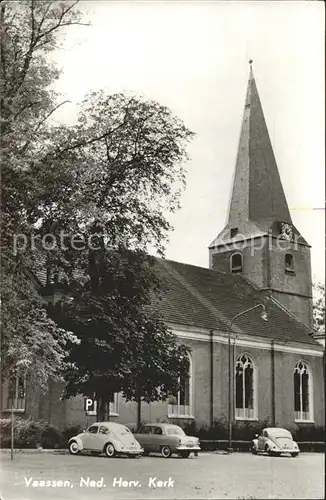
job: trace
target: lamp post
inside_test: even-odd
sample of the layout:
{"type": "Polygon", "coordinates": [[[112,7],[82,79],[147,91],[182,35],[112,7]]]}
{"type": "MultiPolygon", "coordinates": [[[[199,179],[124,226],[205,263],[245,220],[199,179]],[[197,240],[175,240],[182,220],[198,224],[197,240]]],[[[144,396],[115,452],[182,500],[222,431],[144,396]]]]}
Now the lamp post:
{"type": "Polygon", "coordinates": [[[238,314],[231,320],[228,331],[228,446],[227,453],[233,453],[232,442],[232,407],[232,366],[231,357],[232,359],[231,352],[231,339],[232,325],[240,316],[244,315],[249,312],[258,308],[262,308],[263,310],[261,316],[262,319],[266,321],[268,320],[265,304],[260,303],[238,314]]]}

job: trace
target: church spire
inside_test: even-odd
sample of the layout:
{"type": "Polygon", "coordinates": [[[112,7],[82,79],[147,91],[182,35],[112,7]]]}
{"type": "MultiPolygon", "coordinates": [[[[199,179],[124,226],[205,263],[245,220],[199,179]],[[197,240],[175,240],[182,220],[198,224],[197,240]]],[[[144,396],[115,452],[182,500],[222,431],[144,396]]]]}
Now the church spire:
{"type": "Polygon", "coordinates": [[[250,70],[239,144],[231,200],[229,208],[228,227],[237,227],[245,221],[257,222],[264,221],[281,221],[291,223],[291,218],[274,155],[252,69],[252,60],[250,60],[250,70]]]}

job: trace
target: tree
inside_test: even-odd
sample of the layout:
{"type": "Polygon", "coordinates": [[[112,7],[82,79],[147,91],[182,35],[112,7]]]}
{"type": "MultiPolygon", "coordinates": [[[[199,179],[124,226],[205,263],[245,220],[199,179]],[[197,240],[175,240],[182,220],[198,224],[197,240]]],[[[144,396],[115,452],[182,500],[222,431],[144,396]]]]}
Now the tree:
{"type": "Polygon", "coordinates": [[[325,335],[325,285],[319,282],[318,282],[313,285],[313,323],[314,329],[317,333],[321,333],[325,335]]]}
{"type": "MultiPolygon", "coordinates": [[[[165,214],[178,208],[180,192],[185,181],[183,164],[187,158],[186,147],[193,135],[166,107],[138,96],[121,94],[107,95],[102,92],[90,93],[81,104],[77,126],[51,125],[50,118],[62,104],[52,86],[60,74],[49,58],[58,44],[62,29],[80,23],[81,15],[75,8],[77,2],[38,2],[31,0],[23,2],[1,2],[1,96],[2,216],[3,251],[4,325],[5,341],[2,348],[5,364],[10,367],[11,359],[19,358],[21,348],[30,353],[34,340],[39,347],[31,361],[45,377],[60,374],[66,339],[45,312],[36,287],[30,287],[30,270],[37,274],[45,268],[47,284],[64,280],[70,290],[75,289],[81,304],[69,306],[79,314],[87,298],[91,317],[98,313],[100,323],[104,305],[106,317],[103,324],[110,324],[119,314],[123,332],[127,327],[121,319],[130,317],[127,300],[117,311],[115,301],[108,302],[102,294],[102,273],[106,273],[105,267],[107,251],[118,252],[121,247],[136,252],[146,250],[150,244],[162,254],[170,226],[165,214]],[[45,369],[45,352],[51,361],[52,370],[45,369]],[[10,304],[11,291],[16,301],[10,304]],[[13,331],[18,340],[13,342],[13,331]],[[23,311],[17,317],[15,310],[23,311]]],[[[118,276],[120,270],[109,266],[113,282],[118,276]]],[[[82,335],[82,325],[74,324],[77,334],[82,335]]]]}
{"type": "Polygon", "coordinates": [[[58,378],[65,351],[66,340],[74,338],[61,331],[47,315],[36,284],[28,270],[36,256],[26,247],[24,252],[16,253],[14,247],[15,238],[30,235],[35,221],[27,216],[27,208],[33,204],[33,193],[42,191],[42,179],[33,177],[31,170],[34,161],[39,161],[42,157],[42,149],[49,139],[48,119],[59,105],[55,101],[57,97],[51,86],[59,73],[46,57],[55,47],[58,32],[62,27],[78,23],[79,13],[73,10],[75,4],[60,4],[56,2],[9,2],[0,0],[0,146],[2,182],[1,187],[1,237],[2,241],[1,268],[2,313],[1,318],[1,364],[2,374],[6,379],[18,364],[28,372],[34,383],[45,386],[49,377],[58,378]]]}
{"type": "Polygon", "coordinates": [[[141,400],[149,402],[166,399],[169,394],[178,390],[178,377],[187,370],[187,356],[185,347],[178,344],[175,336],[169,331],[157,309],[151,307],[153,294],[162,288],[155,267],[156,260],[142,252],[118,248],[120,250],[107,253],[103,262],[100,276],[96,291],[92,290],[91,283],[75,295],[74,301],[64,305],[56,320],[64,328],[73,330],[81,340],[80,345],[72,344],[67,361],[69,368],[65,373],[66,385],[65,398],[80,394],[97,399],[98,421],[109,419],[109,402],[115,392],[122,392],[127,400],[134,400],[138,402],[138,426],[141,418],[140,409],[141,400]]]}

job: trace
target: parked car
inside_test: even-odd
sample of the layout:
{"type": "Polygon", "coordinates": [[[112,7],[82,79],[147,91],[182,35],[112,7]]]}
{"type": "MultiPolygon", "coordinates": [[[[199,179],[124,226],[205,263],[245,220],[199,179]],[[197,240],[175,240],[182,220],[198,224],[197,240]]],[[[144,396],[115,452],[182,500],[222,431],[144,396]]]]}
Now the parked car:
{"type": "Polygon", "coordinates": [[[267,453],[271,456],[279,456],[285,453],[290,453],[292,457],[296,457],[300,451],[297,443],[293,439],[291,432],[285,429],[284,428],[273,428],[266,428],[262,431],[259,437],[256,433],[256,438],[252,442],[251,450],[253,454],[262,453],[267,453]]]}
{"type": "Polygon", "coordinates": [[[127,427],[121,424],[113,422],[96,422],[90,426],[87,430],[71,438],[68,443],[68,447],[71,454],[75,455],[83,451],[91,452],[93,454],[105,453],[107,457],[111,458],[117,454],[126,454],[132,456],[138,456],[142,454],[143,450],[141,446],[127,427]]]}
{"type": "Polygon", "coordinates": [[[176,425],[160,423],[153,424],[147,424],[142,427],[139,432],[135,434],[135,438],[139,441],[144,450],[144,455],[154,452],[158,452],[165,458],[169,458],[174,453],[184,458],[188,458],[191,452],[197,454],[200,449],[199,439],[196,437],[191,437],[186,435],[181,427],[176,425]]]}

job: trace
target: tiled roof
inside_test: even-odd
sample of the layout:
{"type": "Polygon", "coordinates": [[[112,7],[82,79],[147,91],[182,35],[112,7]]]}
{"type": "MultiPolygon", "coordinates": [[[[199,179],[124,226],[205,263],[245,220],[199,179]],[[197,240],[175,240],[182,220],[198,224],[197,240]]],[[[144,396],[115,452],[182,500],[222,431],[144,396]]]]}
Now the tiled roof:
{"type": "Polygon", "coordinates": [[[233,330],[245,335],[278,340],[304,343],[321,347],[311,336],[312,331],[297,319],[280,304],[265,293],[259,291],[239,274],[229,274],[214,270],[162,259],[157,259],[160,272],[165,279],[167,288],[161,300],[152,305],[160,308],[167,322],[176,324],[208,329],[215,329],[227,332],[230,323],[235,315],[260,303],[265,304],[268,315],[267,323],[261,319],[259,310],[252,311],[242,316],[234,323],[233,330]]]}
{"type": "MultiPolygon", "coordinates": [[[[159,272],[164,279],[164,290],[162,294],[162,299],[153,301],[152,307],[161,309],[167,323],[207,329],[213,329],[227,332],[230,323],[234,316],[259,303],[265,304],[268,315],[267,323],[261,319],[259,310],[253,311],[241,317],[234,323],[233,331],[255,337],[292,341],[314,345],[320,349],[320,345],[311,336],[312,331],[288,312],[276,300],[269,297],[266,292],[261,292],[241,275],[237,274],[224,273],[217,270],[200,267],[164,259],[156,259],[159,272]]],[[[38,271],[37,276],[40,282],[45,287],[45,272],[38,271]]]]}

